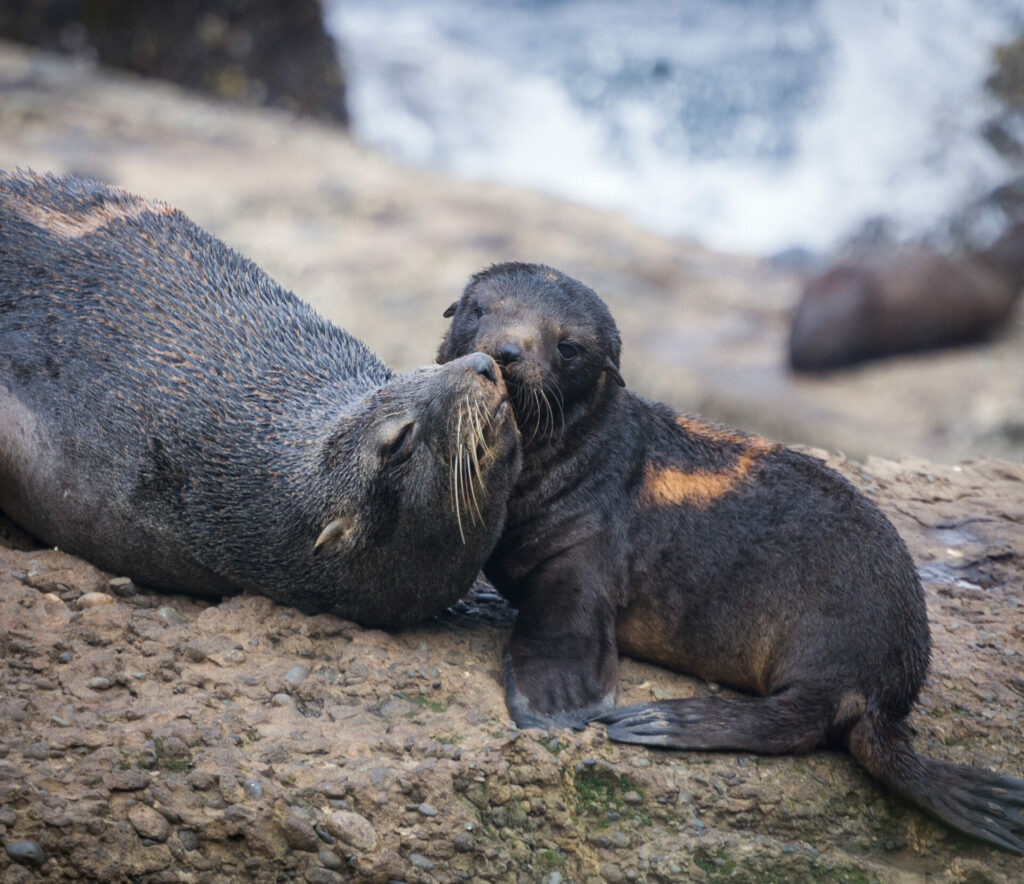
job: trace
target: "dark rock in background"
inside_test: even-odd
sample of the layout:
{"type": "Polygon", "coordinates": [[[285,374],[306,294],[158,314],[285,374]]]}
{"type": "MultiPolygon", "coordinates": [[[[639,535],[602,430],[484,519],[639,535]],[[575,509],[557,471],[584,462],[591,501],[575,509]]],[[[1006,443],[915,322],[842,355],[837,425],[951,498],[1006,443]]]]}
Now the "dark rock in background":
{"type": "Polygon", "coordinates": [[[324,29],[320,0],[291,0],[282,3],[265,0],[138,0],[129,4],[115,0],[10,0],[0,5],[0,36],[58,51],[93,58],[101,63],[164,79],[222,98],[281,108],[347,125],[344,78],[333,41],[324,29]]]}

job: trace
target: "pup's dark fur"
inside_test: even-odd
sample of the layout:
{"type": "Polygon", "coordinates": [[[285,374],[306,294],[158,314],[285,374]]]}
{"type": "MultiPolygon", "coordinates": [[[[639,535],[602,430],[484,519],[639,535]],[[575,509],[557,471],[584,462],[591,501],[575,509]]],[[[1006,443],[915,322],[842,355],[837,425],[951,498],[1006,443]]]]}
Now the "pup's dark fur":
{"type": "Polygon", "coordinates": [[[466,591],[499,535],[519,461],[517,433],[494,362],[483,354],[395,376],[355,338],[325,321],[249,262],[172,209],[95,182],[22,174],[0,174],[0,507],[36,536],[140,582],[172,590],[213,594],[250,590],[308,611],[329,611],[370,625],[397,626],[419,620],[454,602],[466,591]],[[461,501],[461,529],[453,506],[461,501]]]}
{"type": "Polygon", "coordinates": [[[477,274],[445,315],[453,319],[438,356],[444,362],[481,349],[502,364],[524,442],[524,468],[509,505],[509,522],[484,572],[519,610],[506,658],[506,692],[510,711],[520,726],[579,725],[595,719],[607,722],[613,739],[672,747],[786,753],[827,745],[844,745],[871,773],[930,812],[960,829],[1014,851],[1024,852],[1024,781],[917,756],[901,724],[915,700],[927,670],[930,641],[923,596],[911,557],[891,523],[844,479],[811,457],[683,415],[623,390],[619,371],[619,333],[605,305],[590,289],[549,267],[508,263],[477,274]],[[617,650],[758,695],[742,699],[686,699],[611,710],[616,683],[617,650]]]}

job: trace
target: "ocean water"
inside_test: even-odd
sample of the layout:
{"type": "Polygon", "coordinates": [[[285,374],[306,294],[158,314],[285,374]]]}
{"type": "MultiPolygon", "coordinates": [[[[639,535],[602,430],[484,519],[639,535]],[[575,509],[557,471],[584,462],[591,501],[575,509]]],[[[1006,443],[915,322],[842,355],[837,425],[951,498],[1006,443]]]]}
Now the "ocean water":
{"type": "Polygon", "coordinates": [[[477,179],[519,184],[590,205],[617,209],[648,229],[696,237],[717,248],[769,253],[792,247],[826,250],[874,217],[886,216],[900,236],[925,233],[957,207],[1004,181],[1012,171],[979,135],[979,126],[996,108],[982,86],[992,64],[992,48],[1024,32],[1024,0],[568,0],[327,0],[326,23],[339,44],[348,77],[348,98],[356,137],[406,161],[477,179]]]}

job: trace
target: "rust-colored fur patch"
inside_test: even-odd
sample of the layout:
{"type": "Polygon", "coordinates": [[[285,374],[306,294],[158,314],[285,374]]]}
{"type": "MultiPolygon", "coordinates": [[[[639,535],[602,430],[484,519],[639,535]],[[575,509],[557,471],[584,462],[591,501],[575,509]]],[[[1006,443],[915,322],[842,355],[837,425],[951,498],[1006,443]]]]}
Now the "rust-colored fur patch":
{"type": "Polygon", "coordinates": [[[699,470],[688,472],[673,466],[657,467],[649,463],[645,467],[642,495],[643,502],[650,506],[689,505],[704,507],[708,506],[741,484],[747,476],[758,455],[753,450],[747,450],[727,469],[720,471],[699,470]]]}
{"type": "Polygon", "coordinates": [[[776,447],[759,437],[749,438],[732,431],[715,427],[682,415],[676,419],[676,424],[689,435],[722,445],[739,446],[740,450],[734,462],[727,468],[720,470],[699,469],[687,471],[673,465],[659,466],[649,463],[645,465],[641,501],[649,506],[690,505],[706,507],[740,485],[748,476],[755,462],[776,447]]]}
{"type": "Polygon", "coordinates": [[[72,240],[91,234],[119,219],[132,220],[146,214],[171,214],[176,210],[165,204],[135,198],[125,203],[106,202],[83,213],[70,213],[34,203],[12,202],[8,207],[24,220],[43,230],[63,239],[72,240]]]}

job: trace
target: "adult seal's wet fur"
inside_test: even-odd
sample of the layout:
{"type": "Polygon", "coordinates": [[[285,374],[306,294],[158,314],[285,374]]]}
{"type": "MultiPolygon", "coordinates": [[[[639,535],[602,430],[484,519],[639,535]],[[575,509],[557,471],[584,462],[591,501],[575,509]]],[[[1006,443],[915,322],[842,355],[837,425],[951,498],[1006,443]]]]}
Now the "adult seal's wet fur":
{"type": "Polygon", "coordinates": [[[930,639],[922,590],[907,549],[890,522],[843,478],[812,457],[684,415],[625,391],[619,370],[620,336],[608,309],[592,290],[548,266],[507,263],[477,274],[445,315],[453,319],[438,353],[442,363],[482,349],[501,363],[523,436],[524,466],[509,505],[507,526],[484,572],[519,611],[504,662],[509,711],[520,726],[580,725],[600,719],[615,740],[678,748],[790,753],[827,745],[845,746],[875,777],[956,828],[1019,853],[1024,851],[1024,781],[921,757],[912,748],[903,724],[927,673],[930,639]],[[683,699],[612,709],[619,651],[739,689],[754,696],[683,699]]]}
{"type": "Polygon", "coordinates": [[[518,434],[501,379],[491,358],[477,352],[453,363],[395,375],[358,340],[327,322],[251,263],[193,224],[177,210],[93,181],[5,173],[0,176],[0,508],[34,535],[118,573],[163,589],[209,594],[252,591],[310,612],[331,612],[363,623],[396,628],[444,609],[467,591],[503,526],[508,494],[519,467],[518,434]]]}

